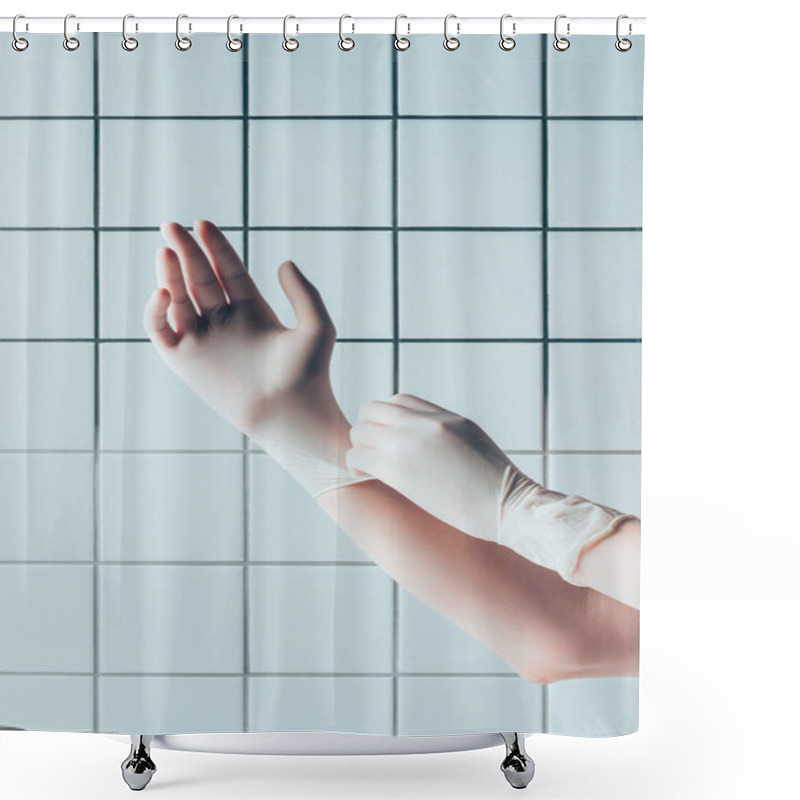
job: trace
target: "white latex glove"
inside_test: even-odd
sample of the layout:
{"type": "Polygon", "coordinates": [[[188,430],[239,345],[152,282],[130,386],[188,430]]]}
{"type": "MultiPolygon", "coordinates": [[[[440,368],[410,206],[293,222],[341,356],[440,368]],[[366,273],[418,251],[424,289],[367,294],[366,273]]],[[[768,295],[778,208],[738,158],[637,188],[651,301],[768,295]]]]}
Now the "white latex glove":
{"type": "Polygon", "coordinates": [[[160,229],[171,247],[160,248],[157,254],[158,288],[149,299],[144,314],[144,327],[164,362],[214,410],[265,449],[314,496],[326,490],[366,479],[349,474],[345,466],[349,426],[335,399],[329,382],[329,364],[336,332],[319,293],[292,261],[282,262],[277,276],[294,310],[298,326],[289,329],[282,324],[261,293],[223,233],[211,222],[201,221],[193,225],[200,243],[179,223],[165,223],[160,229]]]}
{"type": "Polygon", "coordinates": [[[432,515],[473,536],[506,545],[535,563],[556,571],[571,583],[582,550],[614,532],[622,521],[632,517],[581,498],[548,490],[522,473],[486,433],[472,421],[412,395],[397,394],[387,402],[372,401],[361,407],[358,421],[349,434],[353,445],[346,458],[352,473],[372,475],[392,487],[432,515]]]}

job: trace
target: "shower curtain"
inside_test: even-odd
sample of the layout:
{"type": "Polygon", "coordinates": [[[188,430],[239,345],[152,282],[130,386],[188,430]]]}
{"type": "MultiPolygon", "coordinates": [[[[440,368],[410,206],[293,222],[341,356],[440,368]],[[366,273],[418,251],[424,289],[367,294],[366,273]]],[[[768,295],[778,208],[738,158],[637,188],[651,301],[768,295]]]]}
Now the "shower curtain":
{"type": "Polygon", "coordinates": [[[355,35],[348,51],[334,34],[300,34],[293,52],[278,34],[246,34],[229,50],[224,34],[196,33],[183,51],[172,34],[139,34],[136,49],[125,49],[119,34],[77,33],[79,47],[68,51],[61,35],[31,34],[23,52],[2,41],[0,248],[0,724],[10,728],[118,733],[317,731],[409,735],[518,731],[588,736],[626,735],[638,729],[642,106],[644,36],[622,52],[614,35],[573,36],[563,51],[546,35],[518,36],[513,49],[502,49],[496,35],[466,35],[449,51],[440,35],[412,35],[405,50],[389,35],[355,35]]]}

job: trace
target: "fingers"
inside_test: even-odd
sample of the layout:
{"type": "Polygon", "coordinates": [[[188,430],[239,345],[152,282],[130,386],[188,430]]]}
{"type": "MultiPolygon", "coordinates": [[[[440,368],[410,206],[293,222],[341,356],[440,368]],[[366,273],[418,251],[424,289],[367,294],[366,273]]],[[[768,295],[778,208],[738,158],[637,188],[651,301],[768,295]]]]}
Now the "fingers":
{"type": "Polygon", "coordinates": [[[194,229],[209,255],[212,266],[231,302],[244,301],[263,300],[261,293],[235,250],[221,230],[208,220],[201,220],[194,223],[194,229]]]}
{"type": "Polygon", "coordinates": [[[170,298],[174,323],[179,333],[183,333],[192,329],[197,324],[198,315],[192,300],[187,291],[179,258],[175,251],[166,247],[161,247],[157,252],[156,260],[157,270],[157,279],[159,286],[166,288],[170,298]]]}
{"type": "Polygon", "coordinates": [[[203,314],[214,312],[227,304],[227,298],[218,277],[203,250],[191,234],[182,226],[174,222],[168,222],[161,225],[161,233],[178,253],[183,269],[183,275],[186,286],[203,314]]]}
{"type": "Polygon", "coordinates": [[[389,402],[405,408],[421,411],[447,412],[448,410],[435,404],[413,395],[405,393],[397,393],[390,398],[389,402]]]}
{"type": "Polygon", "coordinates": [[[181,336],[173,330],[167,319],[167,310],[170,304],[170,294],[168,290],[162,287],[155,290],[147,302],[145,307],[143,323],[148,336],[158,349],[168,349],[178,344],[181,336]]]}
{"type": "Polygon", "coordinates": [[[357,447],[362,447],[374,449],[384,447],[391,443],[393,439],[393,429],[389,426],[378,424],[371,422],[359,422],[350,429],[350,439],[352,444],[357,447]]]}
{"type": "Polygon", "coordinates": [[[318,290],[301,272],[295,263],[291,261],[284,261],[279,268],[278,275],[281,286],[292,306],[299,327],[305,327],[313,330],[332,329],[333,324],[318,290]]]}
{"type": "Polygon", "coordinates": [[[373,400],[362,405],[359,410],[358,417],[359,422],[367,422],[385,426],[398,425],[416,420],[419,414],[417,411],[389,402],[373,400]]]}

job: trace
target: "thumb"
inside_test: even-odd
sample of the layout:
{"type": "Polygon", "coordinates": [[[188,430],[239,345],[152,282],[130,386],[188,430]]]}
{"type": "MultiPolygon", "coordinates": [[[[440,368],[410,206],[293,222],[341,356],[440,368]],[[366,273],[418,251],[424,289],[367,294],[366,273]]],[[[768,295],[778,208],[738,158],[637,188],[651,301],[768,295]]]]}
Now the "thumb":
{"type": "Polygon", "coordinates": [[[278,272],[279,281],[283,290],[290,302],[296,317],[298,326],[317,330],[326,329],[333,329],[333,324],[320,294],[316,287],[306,278],[293,261],[287,260],[280,265],[278,272]]]}

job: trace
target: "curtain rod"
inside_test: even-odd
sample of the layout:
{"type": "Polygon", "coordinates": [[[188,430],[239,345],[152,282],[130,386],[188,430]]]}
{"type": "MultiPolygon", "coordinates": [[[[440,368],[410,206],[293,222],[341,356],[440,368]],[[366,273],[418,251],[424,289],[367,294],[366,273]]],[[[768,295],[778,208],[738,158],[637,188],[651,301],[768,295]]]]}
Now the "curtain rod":
{"type": "MultiPolygon", "coordinates": [[[[617,17],[578,17],[560,16],[559,33],[566,33],[569,24],[569,34],[615,35],[617,22],[617,17]]],[[[342,24],[344,34],[395,34],[395,17],[364,17],[348,15],[342,24]]],[[[448,29],[451,35],[500,33],[500,15],[496,17],[450,17],[448,29]]],[[[340,29],[340,17],[317,17],[293,16],[288,22],[288,32],[292,35],[307,33],[338,33],[340,29]]],[[[505,19],[504,30],[507,35],[554,33],[554,17],[510,17],[505,19]]],[[[69,16],[69,34],[93,32],[122,32],[122,17],[91,17],[69,16]]],[[[235,33],[284,33],[284,17],[242,17],[233,20],[232,29],[235,33]]],[[[444,34],[444,17],[401,17],[399,21],[399,34],[403,36],[426,33],[444,34]]],[[[131,35],[134,31],[141,33],[176,32],[176,17],[130,17],[126,28],[131,35]]],[[[185,34],[210,32],[226,34],[229,18],[184,16],[181,20],[181,31],[185,34]]],[[[20,17],[17,24],[17,33],[64,33],[64,17],[38,17],[20,17]]],[[[629,17],[622,21],[623,35],[644,34],[646,17],[629,17]]],[[[12,32],[13,17],[0,17],[0,32],[12,32]]]]}

